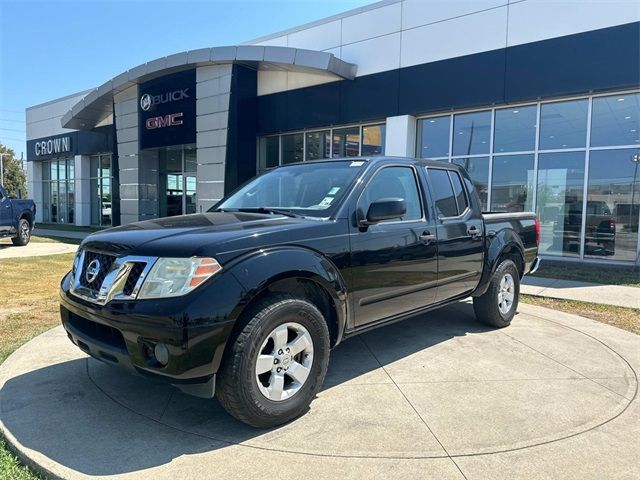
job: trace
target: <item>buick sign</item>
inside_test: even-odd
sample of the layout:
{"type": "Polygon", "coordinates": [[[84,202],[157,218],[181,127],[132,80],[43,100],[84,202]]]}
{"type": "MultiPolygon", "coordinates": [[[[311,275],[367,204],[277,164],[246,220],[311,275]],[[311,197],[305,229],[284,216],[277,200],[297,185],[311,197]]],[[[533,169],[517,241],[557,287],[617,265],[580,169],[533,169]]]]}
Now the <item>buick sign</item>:
{"type": "Polygon", "coordinates": [[[174,91],[162,93],[158,95],[151,95],[147,93],[143,94],[140,99],[140,106],[143,111],[149,111],[154,106],[190,98],[190,95],[188,94],[189,88],[183,88],[185,89],[174,90],[174,91]]]}
{"type": "Polygon", "coordinates": [[[142,110],[147,111],[151,108],[152,104],[152,99],[151,95],[147,94],[145,94],[141,96],[140,101],[140,106],[142,110]]]}

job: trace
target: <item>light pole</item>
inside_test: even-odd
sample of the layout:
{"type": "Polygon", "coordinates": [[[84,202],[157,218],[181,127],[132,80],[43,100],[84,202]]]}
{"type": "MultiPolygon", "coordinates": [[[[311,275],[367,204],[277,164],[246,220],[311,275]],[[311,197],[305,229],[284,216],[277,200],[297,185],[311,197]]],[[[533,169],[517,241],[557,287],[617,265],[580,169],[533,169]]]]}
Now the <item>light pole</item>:
{"type": "Polygon", "coordinates": [[[0,185],[4,185],[4,176],[3,161],[3,157],[9,154],[7,153],[0,153],[0,185]]]}

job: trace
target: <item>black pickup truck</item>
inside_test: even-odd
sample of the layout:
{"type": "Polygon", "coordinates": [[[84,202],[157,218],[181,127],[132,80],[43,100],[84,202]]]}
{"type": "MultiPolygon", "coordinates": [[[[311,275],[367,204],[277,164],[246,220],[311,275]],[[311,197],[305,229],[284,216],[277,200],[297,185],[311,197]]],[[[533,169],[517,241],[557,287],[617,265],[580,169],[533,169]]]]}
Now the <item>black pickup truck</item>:
{"type": "Polygon", "coordinates": [[[483,214],[473,183],[463,169],[449,163],[385,157],[313,161],[279,167],[249,181],[205,213],[145,221],[94,233],[83,241],[71,269],[61,282],[61,319],[71,341],[92,357],[145,375],[160,378],[191,394],[217,398],[229,413],[252,426],[269,427],[288,421],[304,413],[323,383],[331,349],[352,335],[471,296],[478,319],[496,327],[508,326],[517,310],[520,277],[536,268],[539,226],[533,213],[483,214]]]}
{"type": "Polygon", "coordinates": [[[0,185],[0,238],[10,237],[14,245],[19,246],[24,246],[28,244],[35,224],[36,205],[32,200],[15,199],[10,197],[2,185],[0,185]]]}

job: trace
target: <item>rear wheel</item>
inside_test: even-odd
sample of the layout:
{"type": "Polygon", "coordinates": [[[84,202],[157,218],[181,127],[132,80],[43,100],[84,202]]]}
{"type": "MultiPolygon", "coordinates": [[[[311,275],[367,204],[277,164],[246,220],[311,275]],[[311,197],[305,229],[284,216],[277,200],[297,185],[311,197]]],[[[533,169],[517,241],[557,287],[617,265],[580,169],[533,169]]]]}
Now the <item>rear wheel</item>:
{"type": "Polygon", "coordinates": [[[20,219],[18,225],[17,233],[16,237],[12,238],[12,243],[16,246],[25,246],[29,243],[31,235],[31,228],[29,222],[25,219],[20,219]]]}
{"type": "Polygon", "coordinates": [[[473,301],[474,309],[476,316],[480,321],[489,325],[501,328],[508,326],[511,322],[516,312],[518,304],[520,288],[520,278],[518,270],[516,266],[512,260],[503,260],[498,266],[491,279],[490,284],[487,290],[482,296],[474,297],[473,301]]]}
{"type": "Polygon", "coordinates": [[[263,428],[275,426],[291,420],[304,413],[322,385],[327,370],[330,346],[329,334],[326,322],[319,310],[311,302],[288,295],[273,295],[258,303],[245,318],[247,322],[228,349],[218,375],[216,396],[226,411],[239,420],[252,426],[263,428]]]}

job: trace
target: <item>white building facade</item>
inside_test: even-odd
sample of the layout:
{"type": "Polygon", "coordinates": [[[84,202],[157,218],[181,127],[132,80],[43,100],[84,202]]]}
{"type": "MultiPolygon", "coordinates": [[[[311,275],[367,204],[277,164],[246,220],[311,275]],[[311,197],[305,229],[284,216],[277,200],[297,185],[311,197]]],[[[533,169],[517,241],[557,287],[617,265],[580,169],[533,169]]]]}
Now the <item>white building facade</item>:
{"type": "Polygon", "coordinates": [[[152,218],[206,211],[228,192],[257,173],[286,163],[344,156],[402,155],[436,159],[465,166],[476,184],[487,211],[536,210],[542,222],[541,256],[582,261],[638,263],[640,204],[640,4],[635,0],[588,1],[504,0],[387,0],[236,46],[209,47],[152,60],[120,74],[94,89],[26,109],[29,190],[38,206],[38,222],[102,226],[119,225],[152,218]]]}

